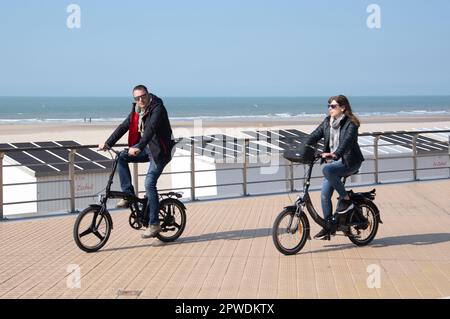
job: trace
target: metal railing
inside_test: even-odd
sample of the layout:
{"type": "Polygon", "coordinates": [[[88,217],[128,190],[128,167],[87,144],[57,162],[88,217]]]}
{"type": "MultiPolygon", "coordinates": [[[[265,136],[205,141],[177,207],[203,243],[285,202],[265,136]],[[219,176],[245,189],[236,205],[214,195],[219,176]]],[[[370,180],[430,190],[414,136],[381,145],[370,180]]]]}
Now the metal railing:
{"type": "MultiPolygon", "coordinates": [[[[97,145],[76,145],[78,146],[65,147],[61,146],[32,148],[0,149],[0,219],[4,219],[4,207],[8,205],[69,200],[69,212],[76,212],[76,199],[85,198],[92,198],[97,195],[76,196],[75,185],[76,170],[75,165],[83,162],[74,160],[78,149],[97,148],[97,145]],[[25,166],[19,164],[3,165],[3,159],[11,152],[23,152],[37,150],[60,150],[63,149],[70,151],[67,159],[68,169],[67,179],[50,181],[12,183],[4,184],[4,167],[10,167],[25,166]],[[41,199],[26,201],[4,203],[4,187],[35,184],[42,183],[69,183],[69,197],[41,199]]],[[[163,175],[178,174],[189,174],[190,183],[184,187],[170,188],[173,190],[190,189],[190,200],[194,201],[199,199],[196,195],[196,190],[201,188],[231,186],[242,186],[242,196],[249,196],[248,186],[253,184],[281,182],[287,182],[289,186],[285,191],[295,192],[295,181],[304,179],[294,176],[294,163],[282,164],[278,163],[278,167],[288,167],[287,178],[252,181],[247,180],[249,170],[265,167],[262,165],[250,165],[249,159],[250,151],[250,142],[260,142],[262,139],[237,139],[241,143],[242,155],[241,167],[229,167],[200,170],[196,169],[196,157],[203,156],[195,151],[199,143],[192,138],[190,138],[190,155],[175,155],[175,157],[185,157],[190,159],[190,171],[163,172],[163,175]],[[232,171],[235,170],[242,170],[242,181],[237,182],[208,185],[197,185],[196,178],[196,173],[209,172],[232,171]]],[[[429,131],[406,131],[365,133],[359,134],[360,137],[369,136],[374,138],[373,144],[361,145],[361,148],[373,147],[373,171],[359,173],[359,175],[373,175],[375,185],[380,183],[380,174],[387,173],[410,172],[414,173],[411,181],[418,181],[418,170],[449,169],[449,174],[446,178],[450,177],[450,166],[418,168],[418,158],[432,156],[425,154],[418,154],[417,143],[420,136],[424,134],[450,133],[450,130],[431,130],[429,131]],[[382,137],[388,137],[400,134],[412,135],[412,155],[390,157],[384,155],[382,159],[398,159],[413,158],[413,169],[405,169],[380,171],[379,166],[380,159],[379,152],[380,146],[379,142],[382,137]]],[[[135,162],[132,168],[133,181],[136,192],[139,193],[139,176],[146,176],[138,174],[139,166],[135,162]]],[[[280,156],[280,152],[271,152],[267,154],[280,156]]],[[[447,154],[450,160],[450,146],[447,154]]],[[[323,177],[313,175],[313,179],[323,177]]],[[[95,160],[98,164],[104,161],[95,160]]],[[[404,146],[405,142],[397,144],[404,146]]],[[[159,191],[167,191],[166,188],[159,191]]],[[[391,145],[398,145],[392,142],[391,145]]],[[[448,143],[450,144],[450,134],[448,143]]],[[[270,149],[274,149],[272,144],[270,149]]],[[[110,160],[105,158],[105,162],[110,160]]],[[[55,163],[45,163],[50,165],[55,163]]],[[[127,146],[123,144],[118,146],[127,146]]]]}

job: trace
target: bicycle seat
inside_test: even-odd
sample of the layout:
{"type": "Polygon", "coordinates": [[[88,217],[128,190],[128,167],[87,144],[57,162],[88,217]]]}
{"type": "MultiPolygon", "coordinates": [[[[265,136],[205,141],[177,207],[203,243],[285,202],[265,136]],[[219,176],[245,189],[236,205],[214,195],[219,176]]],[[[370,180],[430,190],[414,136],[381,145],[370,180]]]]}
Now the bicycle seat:
{"type": "Polygon", "coordinates": [[[182,197],[182,193],[173,192],[170,192],[166,193],[159,193],[160,197],[173,197],[180,198],[182,197]]]}

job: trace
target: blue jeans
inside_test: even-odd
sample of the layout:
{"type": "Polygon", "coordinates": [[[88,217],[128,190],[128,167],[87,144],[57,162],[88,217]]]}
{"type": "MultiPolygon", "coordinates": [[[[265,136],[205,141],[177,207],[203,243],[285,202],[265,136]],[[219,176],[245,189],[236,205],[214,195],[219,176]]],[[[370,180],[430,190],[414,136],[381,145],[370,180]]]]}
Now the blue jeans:
{"type": "Polygon", "coordinates": [[[360,169],[361,163],[358,164],[352,167],[348,167],[343,164],[341,159],[331,163],[325,164],[322,169],[324,177],[321,193],[321,202],[323,214],[325,219],[332,215],[332,202],[331,200],[334,190],[336,190],[341,198],[344,198],[347,194],[345,187],[341,180],[342,176],[347,176],[355,173],[360,169]]]}
{"type": "Polygon", "coordinates": [[[145,185],[146,195],[148,199],[146,214],[149,220],[150,225],[159,225],[159,220],[158,216],[159,212],[159,198],[156,186],[157,185],[157,181],[166,166],[170,160],[157,164],[150,157],[147,149],[145,149],[136,156],[130,156],[126,153],[122,152],[119,158],[118,167],[121,187],[122,191],[131,195],[137,195],[132,184],[130,170],[128,164],[129,162],[137,163],[150,162],[148,171],[145,180],[145,185]]]}
{"type": "Polygon", "coordinates": [[[147,208],[147,212],[149,220],[149,225],[159,225],[159,208],[160,210],[159,202],[159,198],[157,190],[157,181],[163,171],[165,166],[169,163],[170,159],[161,163],[157,164],[151,159],[148,171],[146,176],[145,183],[146,194],[148,199],[147,208]]]}
{"type": "Polygon", "coordinates": [[[118,163],[118,171],[120,179],[121,188],[122,192],[132,195],[136,195],[134,188],[131,181],[131,176],[129,167],[128,163],[141,163],[150,161],[149,156],[147,149],[143,149],[145,150],[141,152],[136,156],[131,156],[125,152],[121,152],[118,163]]]}

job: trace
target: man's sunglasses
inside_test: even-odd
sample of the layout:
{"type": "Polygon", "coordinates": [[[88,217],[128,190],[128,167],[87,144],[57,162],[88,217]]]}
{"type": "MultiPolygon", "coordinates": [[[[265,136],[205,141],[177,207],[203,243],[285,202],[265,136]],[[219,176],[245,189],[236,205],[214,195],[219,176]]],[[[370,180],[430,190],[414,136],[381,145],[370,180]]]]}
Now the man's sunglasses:
{"type": "Polygon", "coordinates": [[[135,101],[140,101],[138,100],[145,99],[147,96],[147,94],[143,94],[143,95],[135,97],[134,98],[135,101]]]}

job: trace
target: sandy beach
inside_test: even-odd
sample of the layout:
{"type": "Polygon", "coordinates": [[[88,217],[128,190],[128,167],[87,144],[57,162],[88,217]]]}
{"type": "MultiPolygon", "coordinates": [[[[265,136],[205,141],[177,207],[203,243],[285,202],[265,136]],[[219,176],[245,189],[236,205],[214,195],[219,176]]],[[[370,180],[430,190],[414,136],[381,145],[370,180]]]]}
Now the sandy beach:
{"type": "MultiPolygon", "coordinates": [[[[119,123],[95,122],[91,123],[53,123],[31,124],[6,124],[0,125],[0,143],[19,142],[36,142],[58,140],[74,140],[82,144],[97,144],[106,140],[119,123]]],[[[294,128],[306,132],[311,132],[324,118],[309,118],[297,119],[238,120],[192,121],[171,121],[175,137],[183,137],[195,135],[224,134],[240,137],[244,136],[241,132],[247,130],[270,129],[290,129],[294,128]]],[[[426,128],[430,129],[439,128],[450,128],[450,116],[443,115],[439,116],[369,117],[362,117],[359,133],[368,132],[405,130],[414,130],[426,128]]],[[[126,142],[126,135],[120,142],[126,142]]]]}

